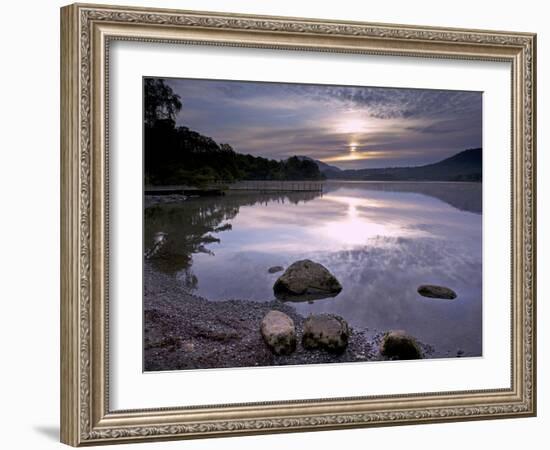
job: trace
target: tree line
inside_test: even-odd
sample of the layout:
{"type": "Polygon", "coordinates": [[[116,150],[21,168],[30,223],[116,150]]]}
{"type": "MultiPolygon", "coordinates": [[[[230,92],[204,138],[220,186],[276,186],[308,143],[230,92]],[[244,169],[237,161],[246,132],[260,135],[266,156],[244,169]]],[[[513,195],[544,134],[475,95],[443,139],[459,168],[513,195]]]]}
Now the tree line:
{"type": "Polygon", "coordinates": [[[217,143],[211,138],[203,135],[184,126],[176,126],[176,117],[183,106],[181,99],[162,79],[148,79],[144,79],[144,149],[145,183],[153,185],[182,185],[203,186],[215,181],[262,180],[319,180],[324,178],[315,162],[294,156],[285,160],[281,161],[245,154],[238,153],[227,143],[217,143]]]}

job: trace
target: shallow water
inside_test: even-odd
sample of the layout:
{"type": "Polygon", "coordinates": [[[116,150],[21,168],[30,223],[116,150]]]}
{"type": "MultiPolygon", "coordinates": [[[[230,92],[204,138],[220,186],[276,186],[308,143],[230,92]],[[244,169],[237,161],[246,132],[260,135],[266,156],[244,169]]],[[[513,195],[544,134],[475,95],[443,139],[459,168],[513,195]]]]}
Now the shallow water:
{"type": "Polygon", "coordinates": [[[178,203],[153,206],[145,210],[145,249],[151,248],[156,233],[166,233],[166,243],[158,257],[151,260],[157,270],[169,273],[194,293],[210,300],[242,299],[264,301],[274,299],[272,285],[281,273],[269,274],[268,268],[278,265],[286,267],[296,260],[308,258],[325,265],[341,282],[343,289],[339,296],[308,302],[292,302],[300,314],[306,316],[310,313],[329,312],[343,316],[353,327],[368,328],[371,333],[393,329],[403,329],[435,348],[434,356],[455,356],[459,350],[466,356],[480,356],[482,352],[482,248],[481,183],[393,183],[327,182],[323,193],[230,193],[224,197],[192,198],[178,203]],[[420,284],[438,284],[452,288],[459,296],[454,300],[429,299],[416,294],[420,284]]]}

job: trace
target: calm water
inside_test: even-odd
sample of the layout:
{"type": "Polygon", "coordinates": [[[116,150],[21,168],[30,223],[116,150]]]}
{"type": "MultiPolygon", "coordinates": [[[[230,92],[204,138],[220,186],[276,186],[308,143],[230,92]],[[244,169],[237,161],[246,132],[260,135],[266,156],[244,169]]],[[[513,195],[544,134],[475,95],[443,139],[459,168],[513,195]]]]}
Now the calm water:
{"type": "Polygon", "coordinates": [[[210,300],[243,299],[262,301],[273,299],[272,285],[281,273],[269,274],[267,268],[277,265],[286,267],[296,260],[308,258],[325,265],[341,282],[343,290],[337,297],[293,304],[301,314],[328,312],[342,316],[354,327],[367,328],[373,333],[390,329],[403,329],[436,348],[435,356],[455,356],[459,348],[467,356],[481,356],[482,308],[482,245],[481,185],[472,183],[379,183],[327,182],[323,194],[305,193],[277,194],[231,193],[224,197],[192,198],[177,204],[158,205],[145,209],[145,247],[150,247],[156,232],[168,233],[162,257],[152,260],[157,270],[169,273],[193,292],[210,300]],[[419,284],[439,284],[452,288],[459,296],[453,301],[424,298],[416,293],[419,284]]]}

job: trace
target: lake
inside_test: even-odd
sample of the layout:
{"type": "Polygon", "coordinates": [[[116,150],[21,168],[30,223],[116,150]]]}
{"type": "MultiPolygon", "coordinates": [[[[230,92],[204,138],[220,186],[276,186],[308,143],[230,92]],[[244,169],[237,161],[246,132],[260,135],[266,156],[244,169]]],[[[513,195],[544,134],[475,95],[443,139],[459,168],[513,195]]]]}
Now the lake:
{"type": "Polygon", "coordinates": [[[310,192],[266,193],[230,191],[224,196],[190,198],[177,203],[156,204],[145,209],[145,252],[151,249],[156,233],[167,233],[162,258],[151,259],[155,270],[169,274],[194,294],[212,301],[235,299],[266,301],[274,299],[273,284],[282,272],[271,274],[267,270],[273,266],[287,267],[296,260],[308,258],[325,265],[340,281],[344,289],[337,297],[291,303],[301,315],[324,312],[340,315],[353,327],[367,329],[371,334],[392,329],[402,329],[435,348],[433,357],[482,355],[482,197],[481,183],[337,182],[327,181],[322,193],[310,192]],[[455,300],[424,298],[416,292],[420,284],[439,284],[453,289],[458,295],[455,300]]]}

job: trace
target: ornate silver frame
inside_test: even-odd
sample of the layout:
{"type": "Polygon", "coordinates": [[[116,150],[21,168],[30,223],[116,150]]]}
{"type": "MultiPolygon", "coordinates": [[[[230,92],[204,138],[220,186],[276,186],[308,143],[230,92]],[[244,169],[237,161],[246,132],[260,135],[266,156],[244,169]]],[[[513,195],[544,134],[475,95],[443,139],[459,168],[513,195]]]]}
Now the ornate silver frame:
{"type": "Polygon", "coordinates": [[[535,263],[536,259],[535,162],[535,137],[536,35],[527,33],[441,28],[260,16],[75,4],[61,9],[61,242],[61,441],[74,446],[167,439],[191,438],[359,427],[532,416],[536,414],[535,263]],[[463,59],[508,61],[512,67],[512,264],[512,383],[508,389],[298,401],[127,411],[110,411],[108,394],[108,308],[107,233],[108,219],[107,174],[108,112],[106,107],[109,43],[114,40],[127,40],[209,44],[213,45],[463,59]]]}

